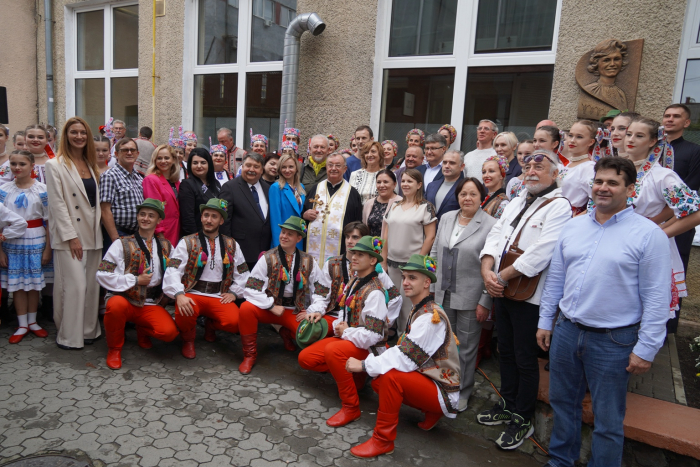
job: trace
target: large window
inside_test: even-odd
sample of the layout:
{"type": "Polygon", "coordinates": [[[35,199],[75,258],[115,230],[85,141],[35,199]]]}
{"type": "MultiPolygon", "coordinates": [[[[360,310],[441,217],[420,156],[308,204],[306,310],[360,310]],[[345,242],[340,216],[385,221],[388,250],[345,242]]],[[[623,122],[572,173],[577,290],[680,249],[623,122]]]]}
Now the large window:
{"type": "Polygon", "coordinates": [[[126,122],[128,136],[136,136],[138,131],[138,5],[112,5],[96,9],[77,9],[69,19],[67,27],[67,50],[66,58],[67,78],[67,116],[77,115],[85,119],[92,128],[93,133],[111,117],[126,122]]]}
{"type": "Polygon", "coordinates": [[[691,112],[691,125],[684,133],[684,138],[700,145],[700,31],[700,0],[689,0],[686,7],[685,21],[681,43],[679,61],[674,96],[674,102],[680,102],[688,106],[691,112]]]}
{"type": "Polygon", "coordinates": [[[500,130],[514,131],[522,140],[531,137],[536,123],[548,117],[561,0],[395,0],[379,4],[372,103],[371,126],[379,131],[378,140],[389,139],[397,142],[402,154],[406,147],[405,136],[410,129],[417,128],[431,134],[444,124],[452,124],[459,134],[452,147],[466,152],[475,149],[478,120],[485,119],[496,121],[500,130]]]}
{"type": "Polygon", "coordinates": [[[236,146],[249,148],[249,130],[268,136],[271,150],[278,150],[281,95],[282,61],[285,35],[288,25],[296,16],[296,0],[197,0],[186,3],[185,22],[185,79],[183,95],[183,126],[194,130],[201,141],[215,140],[218,128],[227,127],[233,131],[236,146]]]}

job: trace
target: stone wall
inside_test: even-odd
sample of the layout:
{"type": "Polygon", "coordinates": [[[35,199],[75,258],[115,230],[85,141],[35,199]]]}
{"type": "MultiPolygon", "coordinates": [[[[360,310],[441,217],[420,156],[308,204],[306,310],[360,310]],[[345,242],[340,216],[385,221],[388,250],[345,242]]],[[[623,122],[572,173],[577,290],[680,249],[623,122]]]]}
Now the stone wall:
{"type": "Polygon", "coordinates": [[[660,119],[666,105],[672,103],[677,63],[687,1],[660,2],[656,0],[622,0],[599,5],[575,0],[563,0],[549,117],[562,128],[569,128],[576,120],[579,90],[574,73],[576,65],[581,56],[601,41],[611,37],[622,40],[645,39],[635,111],[654,119],[660,119]]]}
{"type": "Polygon", "coordinates": [[[314,37],[307,33],[302,36],[300,57],[297,120],[302,136],[301,150],[305,150],[307,138],[318,133],[331,133],[339,137],[341,147],[349,147],[349,141],[356,127],[362,124],[369,124],[370,119],[377,10],[377,0],[360,0],[340,2],[336,0],[298,0],[298,13],[317,12],[327,25],[326,30],[321,35],[314,37]]]}

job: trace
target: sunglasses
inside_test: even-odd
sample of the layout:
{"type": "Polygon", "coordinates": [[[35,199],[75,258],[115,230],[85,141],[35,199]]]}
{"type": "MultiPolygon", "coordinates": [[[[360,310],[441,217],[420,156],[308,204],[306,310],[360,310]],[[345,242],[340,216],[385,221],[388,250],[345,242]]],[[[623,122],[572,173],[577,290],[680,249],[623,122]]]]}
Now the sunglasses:
{"type": "Polygon", "coordinates": [[[531,155],[525,156],[523,160],[525,164],[532,162],[537,163],[542,163],[545,158],[551,162],[552,164],[556,163],[550,159],[547,155],[543,154],[535,154],[531,155]]]}

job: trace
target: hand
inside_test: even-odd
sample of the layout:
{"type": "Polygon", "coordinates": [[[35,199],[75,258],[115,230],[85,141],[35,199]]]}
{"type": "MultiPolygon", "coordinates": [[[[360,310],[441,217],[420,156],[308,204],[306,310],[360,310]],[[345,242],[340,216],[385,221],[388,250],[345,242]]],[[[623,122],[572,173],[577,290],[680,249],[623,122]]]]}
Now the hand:
{"type": "Polygon", "coordinates": [[[146,286],[150,283],[153,273],[151,272],[148,273],[144,272],[137,277],[137,284],[141,286],[146,286]]]}
{"type": "Polygon", "coordinates": [[[504,287],[498,282],[497,278],[496,273],[492,271],[488,271],[483,277],[484,282],[487,292],[493,297],[502,297],[503,295],[504,287]]]}
{"type": "Polygon", "coordinates": [[[237,298],[235,294],[231,293],[223,293],[221,298],[220,303],[225,304],[231,303],[235,301],[237,298]]]}
{"type": "Polygon", "coordinates": [[[307,318],[308,315],[306,311],[300,311],[296,316],[296,321],[299,322],[300,322],[307,318]]]}
{"type": "Polygon", "coordinates": [[[69,246],[71,251],[71,255],[73,259],[77,259],[78,261],[82,261],[83,254],[82,245],[79,239],[80,238],[76,238],[69,240],[69,246]]]}
{"type": "Polygon", "coordinates": [[[344,331],[349,327],[347,323],[345,322],[340,322],[335,328],[334,333],[336,337],[341,337],[344,331]]]}
{"type": "Polygon", "coordinates": [[[49,245],[47,243],[47,247],[44,250],[42,254],[42,258],[41,263],[42,265],[46,265],[50,263],[52,259],[52,251],[49,245]]]}
{"type": "Polygon", "coordinates": [[[642,359],[633,353],[631,353],[629,357],[629,365],[625,370],[634,375],[638,375],[642,374],[646,372],[651,368],[652,362],[647,361],[642,359]]]}
{"type": "Polygon", "coordinates": [[[1,249],[0,250],[0,267],[5,268],[9,267],[8,266],[8,258],[5,252],[1,249]]]}
{"type": "Polygon", "coordinates": [[[318,211],[317,211],[313,209],[309,209],[303,213],[303,218],[308,221],[311,222],[315,221],[318,216],[318,211]]]}
{"type": "Polygon", "coordinates": [[[277,316],[282,316],[285,310],[285,309],[283,306],[279,305],[275,305],[270,309],[268,310],[272,313],[277,316]]]}
{"type": "Polygon", "coordinates": [[[190,316],[194,315],[194,308],[195,304],[193,300],[184,294],[179,294],[176,299],[176,306],[180,313],[184,316],[190,316]]]}
{"type": "Polygon", "coordinates": [[[321,320],[323,315],[320,313],[306,313],[306,320],[312,323],[315,323],[321,320]]]}
{"type": "Polygon", "coordinates": [[[544,351],[549,351],[550,348],[552,331],[543,329],[538,329],[536,335],[536,340],[539,347],[544,351]]]}
{"type": "Polygon", "coordinates": [[[488,319],[489,313],[490,313],[488,309],[479,304],[477,304],[476,313],[476,317],[478,322],[482,323],[484,322],[488,319]]]}
{"type": "Polygon", "coordinates": [[[345,367],[348,372],[355,373],[363,372],[362,365],[363,362],[353,357],[351,357],[346,361],[346,365],[345,367]]]}

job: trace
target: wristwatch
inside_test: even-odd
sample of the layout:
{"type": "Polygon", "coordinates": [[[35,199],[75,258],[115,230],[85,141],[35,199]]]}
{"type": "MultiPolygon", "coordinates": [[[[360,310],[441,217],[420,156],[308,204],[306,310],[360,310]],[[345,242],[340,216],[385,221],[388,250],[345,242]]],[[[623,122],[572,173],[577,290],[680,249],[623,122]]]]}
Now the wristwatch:
{"type": "Polygon", "coordinates": [[[508,285],[508,281],[504,280],[501,276],[500,272],[495,276],[497,276],[497,280],[499,284],[505,287],[508,285]]]}

